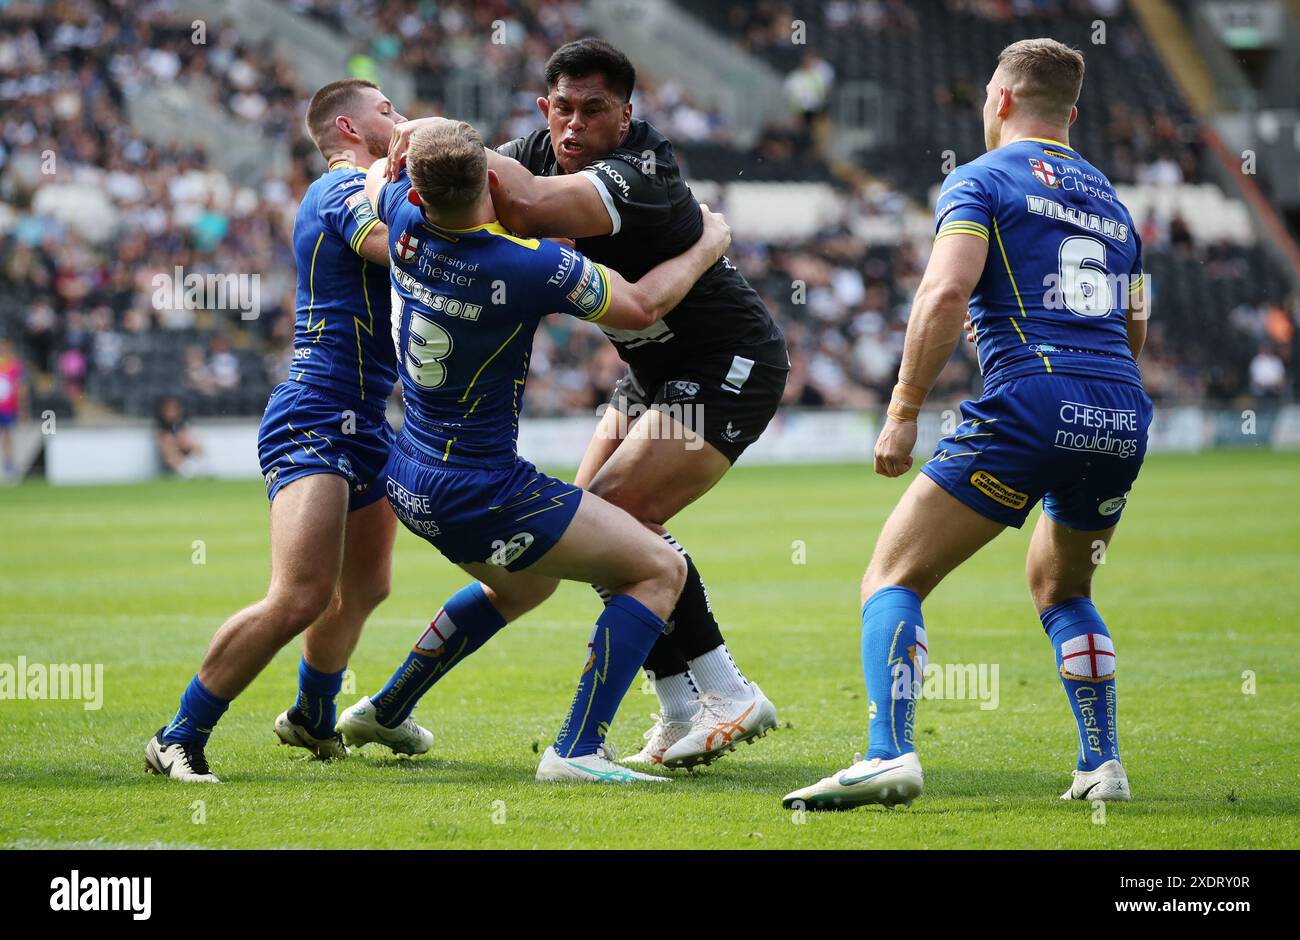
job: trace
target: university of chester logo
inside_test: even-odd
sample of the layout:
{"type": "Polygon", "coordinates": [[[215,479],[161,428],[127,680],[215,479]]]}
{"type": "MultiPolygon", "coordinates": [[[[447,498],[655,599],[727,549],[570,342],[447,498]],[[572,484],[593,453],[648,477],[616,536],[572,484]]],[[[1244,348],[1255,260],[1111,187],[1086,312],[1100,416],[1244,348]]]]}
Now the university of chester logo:
{"type": "Polygon", "coordinates": [[[1049,188],[1059,188],[1060,182],[1051,164],[1045,161],[1030,157],[1029,162],[1033,176],[1049,188]]]}

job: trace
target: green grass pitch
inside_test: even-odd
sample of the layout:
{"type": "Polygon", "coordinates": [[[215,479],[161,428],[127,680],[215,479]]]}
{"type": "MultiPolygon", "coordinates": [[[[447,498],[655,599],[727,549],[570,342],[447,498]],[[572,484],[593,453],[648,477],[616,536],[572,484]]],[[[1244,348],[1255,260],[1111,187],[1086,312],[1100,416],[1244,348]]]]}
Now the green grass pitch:
{"type": "MultiPolygon", "coordinates": [[[[1149,458],[1095,589],[1119,652],[1119,723],[1135,802],[1105,808],[1060,803],[1076,750],[1074,727],[1047,642],[1027,598],[1022,567],[1029,530],[1007,532],[939,588],[925,607],[932,663],[998,664],[1000,700],[992,710],[971,699],[922,701],[916,729],[927,790],[911,809],[792,815],[779,806],[782,794],[846,765],[866,741],[866,705],[859,665],[858,582],[876,533],[906,481],[885,481],[863,467],[740,468],[671,527],[699,564],[735,655],[779,707],[780,731],[666,787],[547,786],[532,781],[535,765],[570,701],[597,601],[585,585],[564,585],[550,604],[507,629],[435,688],[415,713],[437,736],[431,754],[397,759],[370,746],[345,762],[325,766],[274,742],[270,723],[294,696],[298,647],[287,648],[225,716],[208,750],[222,787],[181,786],[142,772],[145,739],[169,718],[213,631],[230,611],[261,596],[267,570],[266,510],[260,483],[166,482],[140,486],[66,489],[36,485],[0,491],[0,663],[104,663],[103,708],[91,712],[75,701],[0,700],[0,847],[964,847],[1297,847],[1300,843],[1300,613],[1300,455],[1249,451],[1149,458]],[[193,563],[200,539],[206,563],[193,563]]],[[[340,704],[378,688],[463,576],[423,542],[400,531],[392,596],[373,616],[353,662],[357,687],[340,704]]],[[[637,684],[625,700],[611,737],[621,751],[638,748],[655,699],[637,684]]]]}

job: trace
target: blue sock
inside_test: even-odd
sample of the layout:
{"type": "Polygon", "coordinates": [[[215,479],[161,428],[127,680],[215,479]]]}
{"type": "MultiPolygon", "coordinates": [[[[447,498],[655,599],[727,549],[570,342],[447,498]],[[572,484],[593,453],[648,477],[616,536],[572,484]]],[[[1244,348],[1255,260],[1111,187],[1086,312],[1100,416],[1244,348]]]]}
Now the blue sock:
{"type": "Polygon", "coordinates": [[[566,758],[592,755],[603,742],[618,707],[650,650],[662,632],[665,623],[631,595],[621,594],[613,596],[598,619],[590,641],[588,658],[572,705],[554,745],[558,755],[566,758]]]}
{"type": "Polygon", "coordinates": [[[333,673],[323,673],[310,666],[304,655],[299,664],[299,693],[294,709],[307,726],[310,733],[317,738],[327,738],[333,736],[336,719],[336,697],[341,689],[345,668],[333,673]]]}
{"type": "Polygon", "coordinates": [[[891,759],[914,750],[915,709],[927,660],[927,641],[922,618],[920,597],[910,589],[898,585],[878,589],[865,603],[862,610],[862,662],[869,703],[869,746],[866,759],[879,758],[891,759]]]}
{"type": "Polygon", "coordinates": [[[189,741],[205,744],[217,722],[229,707],[229,701],[217,697],[203,685],[196,673],[181,696],[178,713],[162,732],[162,741],[167,744],[189,741]]]}
{"type": "Polygon", "coordinates": [[[376,708],[378,721],[386,727],[396,727],[409,716],[422,695],[455,665],[478,649],[507,623],[493,605],[478,582],[474,582],[459,591],[449,599],[382,690],[370,697],[376,708]]]}
{"type": "Polygon", "coordinates": [[[1040,618],[1055,650],[1058,671],[1078,725],[1080,742],[1078,766],[1079,770],[1091,770],[1112,759],[1119,760],[1116,714],[1117,708],[1115,673],[1116,660],[1114,647],[1107,629],[1090,599],[1081,597],[1071,599],[1044,610],[1040,618]]]}

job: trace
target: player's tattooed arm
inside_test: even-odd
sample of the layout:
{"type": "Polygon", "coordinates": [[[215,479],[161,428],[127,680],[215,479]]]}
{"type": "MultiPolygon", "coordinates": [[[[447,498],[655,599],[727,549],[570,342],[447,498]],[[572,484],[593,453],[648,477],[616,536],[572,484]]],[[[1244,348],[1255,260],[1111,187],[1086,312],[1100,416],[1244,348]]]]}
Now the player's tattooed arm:
{"type": "Polygon", "coordinates": [[[602,324],[618,329],[641,330],[648,328],[673,310],[699,278],[712,267],[725,253],[731,242],[731,232],[722,215],[710,211],[706,205],[700,204],[704,222],[702,234],[692,247],[685,252],[656,266],[635,282],[628,282],[614,270],[609,268],[611,297],[609,309],[601,320],[602,324]]]}
{"type": "Polygon", "coordinates": [[[899,378],[890,402],[887,420],[875,446],[875,470],[882,475],[894,478],[910,469],[917,433],[916,418],[925,399],[960,340],[971,294],[983,272],[988,252],[987,241],[975,235],[953,234],[936,241],[924,275],[914,298],[908,323],[899,378]]]}
{"type": "Polygon", "coordinates": [[[551,177],[537,177],[515,160],[488,149],[488,167],[496,173],[498,181],[491,193],[499,221],[511,231],[524,236],[581,238],[612,234],[614,226],[610,213],[592,180],[580,174],[551,177]]]}

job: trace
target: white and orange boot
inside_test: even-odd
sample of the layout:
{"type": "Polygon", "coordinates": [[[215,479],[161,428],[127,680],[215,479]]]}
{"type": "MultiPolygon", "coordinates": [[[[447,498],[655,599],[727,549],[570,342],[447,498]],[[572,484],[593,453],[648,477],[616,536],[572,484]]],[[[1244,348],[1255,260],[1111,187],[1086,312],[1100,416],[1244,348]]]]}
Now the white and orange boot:
{"type": "Polygon", "coordinates": [[[742,742],[751,743],[777,726],[777,714],[774,705],[762,692],[757,683],[749,682],[752,697],[733,696],[710,693],[699,698],[699,708],[692,718],[689,731],[663,752],[662,765],[670,769],[685,768],[713,762],[742,742]]]}

